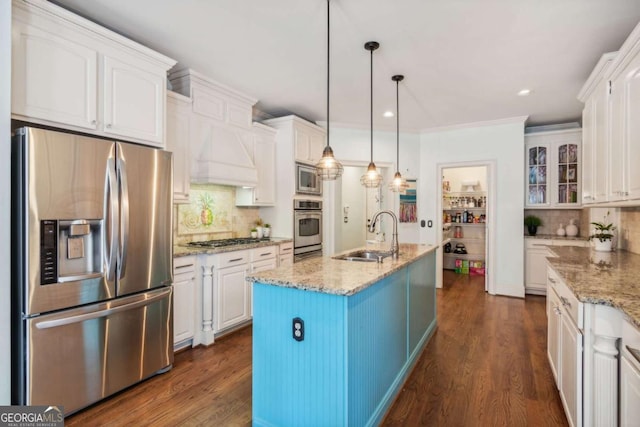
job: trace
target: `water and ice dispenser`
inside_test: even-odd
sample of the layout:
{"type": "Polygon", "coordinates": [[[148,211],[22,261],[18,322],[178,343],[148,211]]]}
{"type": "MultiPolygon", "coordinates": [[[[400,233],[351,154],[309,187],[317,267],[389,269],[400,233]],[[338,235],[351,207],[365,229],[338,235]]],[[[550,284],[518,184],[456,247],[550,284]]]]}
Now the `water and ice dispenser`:
{"type": "Polygon", "coordinates": [[[42,220],[41,225],[41,244],[40,251],[41,281],[42,285],[89,279],[101,276],[103,272],[103,253],[102,234],[103,220],[42,220]]]}

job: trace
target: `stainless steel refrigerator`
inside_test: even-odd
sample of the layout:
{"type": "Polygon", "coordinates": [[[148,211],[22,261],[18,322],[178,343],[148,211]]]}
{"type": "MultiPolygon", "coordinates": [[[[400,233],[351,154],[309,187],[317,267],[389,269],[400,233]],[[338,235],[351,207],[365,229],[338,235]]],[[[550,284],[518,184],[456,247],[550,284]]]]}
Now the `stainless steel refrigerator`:
{"type": "Polygon", "coordinates": [[[14,404],[37,405],[62,405],[67,415],[146,378],[170,368],[173,362],[172,283],[172,155],[168,152],[139,145],[28,127],[15,130],[12,145],[12,399],[14,404]]]}

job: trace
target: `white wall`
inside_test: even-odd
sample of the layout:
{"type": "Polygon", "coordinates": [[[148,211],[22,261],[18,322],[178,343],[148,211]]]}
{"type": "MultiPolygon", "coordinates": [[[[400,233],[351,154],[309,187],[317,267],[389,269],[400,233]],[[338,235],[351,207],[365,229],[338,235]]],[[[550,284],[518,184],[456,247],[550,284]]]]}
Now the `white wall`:
{"type": "MultiPolygon", "coordinates": [[[[436,212],[439,186],[438,165],[471,161],[495,161],[496,166],[495,223],[495,245],[492,272],[495,283],[495,294],[524,297],[523,273],[524,269],[524,240],[522,228],[524,204],[524,127],[523,120],[519,119],[510,123],[422,133],[420,140],[420,173],[419,182],[424,183],[419,187],[418,198],[419,220],[432,220],[434,224],[441,224],[441,212],[436,212]]],[[[439,236],[438,227],[421,228],[421,241],[435,245],[439,236]]]]}
{"type": "MultiPolygon", "coordinates": [[[[345,163],[353,162],[366,166],[370,160],[370,129],[353,129],[339,128],[331,126],[331,144],[337,159],[345,163]]],[[[374,131],[374,145],[373,149],[374,161],[378,167],[387,166],[388,176],[384,181],[385,190],[396,169],[396,133],[388,131],[374,131]]],[[[400,133],[400,171],[404,178],[419,178],[420,162],[419,154],[420,138],[418,134],[406,133],[400,133]]],[[[398,229],[400,243],[418,243],[420,238],[418,223],[412,224],[400,223],[398,229]]],[[[397,215],[399,207],[399,196],[389,191],[383,191],[383,205],[387,209],[392,209],[397,215]]],[[[391,226],[391,221],[385,220],[385,229],[391,226]]],[[[390,241],[390,231],[386,231],[387,235],[387,241],[390,241]]],[[[417,186],[420,192],[420,180],[418,179],[417,186]]],[[[340,217],[335,221],[343,221],[340,217]]]]}
{"type": "Polygon", "coordinates": [[[0,0],[0,59],[0,112],[0,150],[3,154],[0,158],[0,198],[3,202],[0,206],[0,405],[10,405],[10,379],[11,375],[10,362],[10,350],[11,346],[10,335],[10,237],[10,172],[11,168],[10,143],[10,106],[11,72],[11,0],[0,0]]]}

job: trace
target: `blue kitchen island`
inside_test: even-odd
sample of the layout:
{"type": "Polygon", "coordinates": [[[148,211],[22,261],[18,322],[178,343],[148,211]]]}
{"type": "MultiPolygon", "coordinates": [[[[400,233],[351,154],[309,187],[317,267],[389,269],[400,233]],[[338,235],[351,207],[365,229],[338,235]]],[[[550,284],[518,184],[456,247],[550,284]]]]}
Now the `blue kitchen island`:
{"type": "Polygon", "coordinates": [[[435,292],[435,264],[436,246],[403,244],[397,259],[385,258],[382,263],[339,260],[327,257],[313,259],[248,276],[253,283],[253,426],[366,426],[379,424],[401,388],[404,381],[436,327],[435,292]]]}

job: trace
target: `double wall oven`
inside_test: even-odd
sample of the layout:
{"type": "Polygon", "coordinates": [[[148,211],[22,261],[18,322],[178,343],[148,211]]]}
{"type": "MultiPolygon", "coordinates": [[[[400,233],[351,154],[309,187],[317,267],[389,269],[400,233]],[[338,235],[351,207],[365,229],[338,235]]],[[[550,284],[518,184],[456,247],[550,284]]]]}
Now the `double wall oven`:
{"type": "Polygon", "coordinates": [[[296,199],[294,202],[294,258],[296,262],[309,257],[322,256],[322,201],[316,200],[308,200],[296,199]]]}

